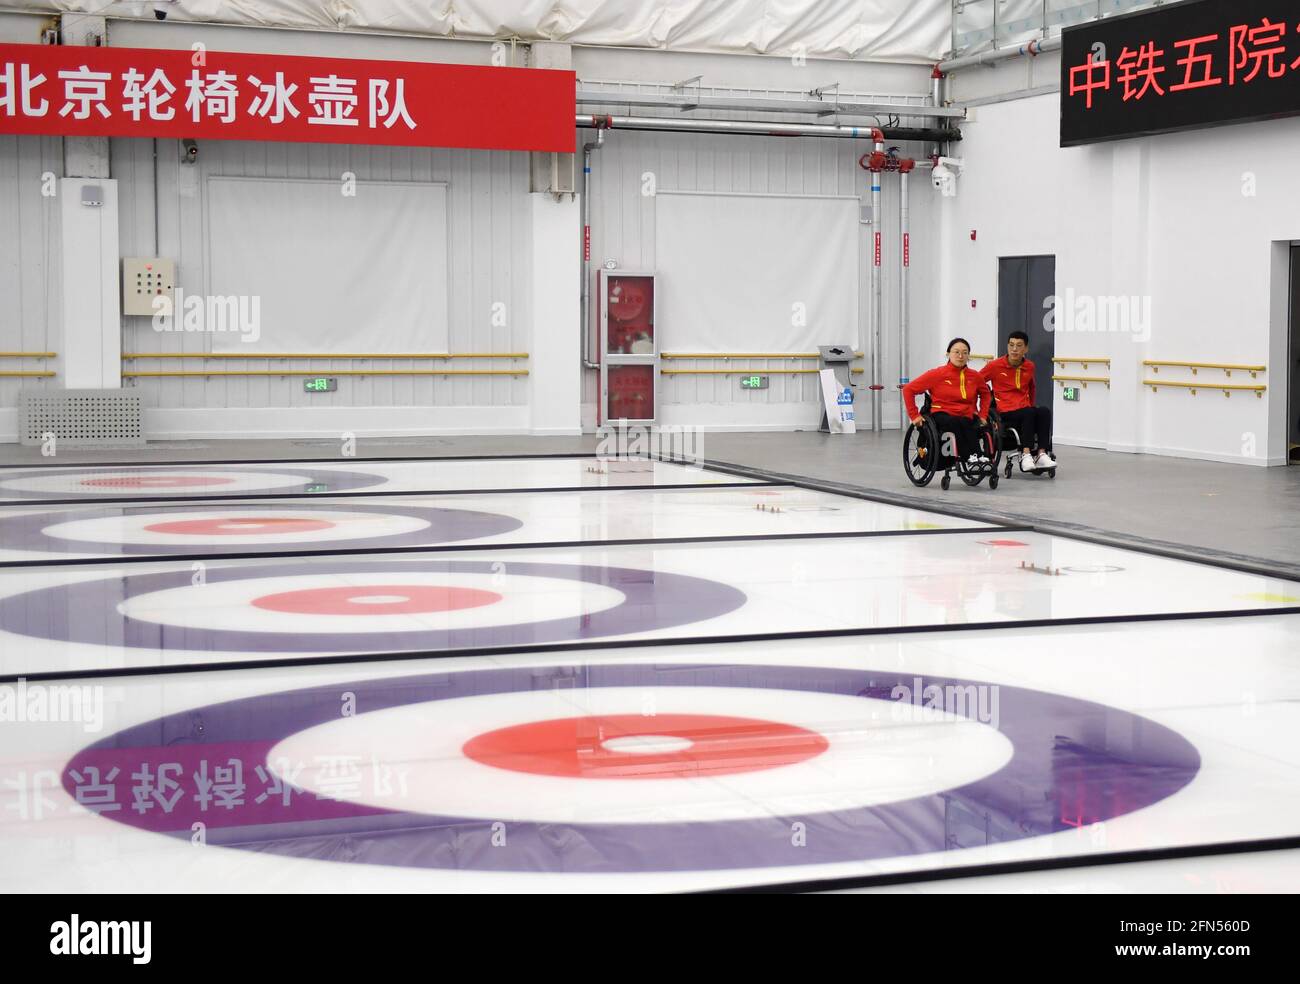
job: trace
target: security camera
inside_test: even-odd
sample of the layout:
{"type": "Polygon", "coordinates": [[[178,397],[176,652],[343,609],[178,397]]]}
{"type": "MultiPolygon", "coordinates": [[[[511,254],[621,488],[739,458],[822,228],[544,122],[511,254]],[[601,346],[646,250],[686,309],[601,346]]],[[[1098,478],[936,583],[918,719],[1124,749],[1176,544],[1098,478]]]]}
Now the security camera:
{"type": "Polygon", "coordinates": [[[191,138],[186,138],[182,140],[182,163],[187,164],[196,164],[198,159],[199,149],[195,140],[191,138]]]}
{"type": "Polygon", "coordinates": [[[160,21],[166,20],[168,13],[168,8],[177,0],[156,0],[153,4],[153,9],[155,18],[160,21]]]}
{"type": "Polygon", "coordinates": [[[934,186],[945,197],[955,197],[957,188],[957,178],[961,173],[964,166],[964,160],[959,158],[939,157],[932,170],[932,182],[934,186]]]}

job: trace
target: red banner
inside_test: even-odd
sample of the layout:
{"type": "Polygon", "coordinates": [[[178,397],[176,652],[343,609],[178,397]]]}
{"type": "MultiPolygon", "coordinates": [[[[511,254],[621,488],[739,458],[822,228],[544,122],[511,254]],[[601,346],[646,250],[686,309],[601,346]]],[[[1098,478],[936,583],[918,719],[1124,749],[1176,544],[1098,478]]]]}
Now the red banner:
{"type": "Polygon", "coordinates": [[[0,44],[0,133],[76,136],[118,136],[453,147],[573,153],[575,148],[575,75],[572,71],[199,51],[0,44]]]}

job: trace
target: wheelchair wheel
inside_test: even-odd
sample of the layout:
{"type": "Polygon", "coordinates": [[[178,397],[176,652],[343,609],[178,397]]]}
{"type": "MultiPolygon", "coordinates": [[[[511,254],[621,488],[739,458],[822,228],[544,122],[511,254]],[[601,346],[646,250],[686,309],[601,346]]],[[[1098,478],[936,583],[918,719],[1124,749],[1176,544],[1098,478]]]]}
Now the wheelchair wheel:
{"type": "MultiPolygon", "coordinates": [[[[1003,466],[1003,476],[1009,479],[1012,475],[1020,446],[1020,437],[1015,428],[1003,426],[1000,415],[997,420],[999,438],[998,442],[1003,454],[1005,462],[1003,466]]],[[[995,418],[990,414],[990,422],[995,418]]]]}
{"type": "Polygon", "coordinates": [[[941,480],[941,488],[945,491],[949,491],[951,484],[951,477],[949,474],[945,473],[941,480]]]}
{"type": "Polygon", "coordinates": [[[996,490],[999,484],[999,477],[996,472],[989,477],[989,486],[991,490],[996,490]]]}
{"type": "Polygon", "coordinates": [[[958,464],[958,473],[963,482],[970,487],[975,487],[982,483],[985,478],[996,479],[1001,460],[1000,435],[996,423],[991,420],[986,426],[978,431],[977,438],[980,452],[988,458],[988,463],[982,466],[974,466],[963,458],[958,464]]]}
{"type": "Polygon", "coordinates": [[[919,427],[914,424],[910,425],[904,436],[903,458],[905,471],[909,480],[914,486],[921,487],[927,486],[932,480],[938,465],[938,453],[939,443],[933,423],[927,416],[919,427]]]}
{"type": "Polygon", "coordinates": [[[990,472],[995,477],[1003,457],[1003,431],[999,422],[991,419],[980,435],[981,445],[990,462],[990,472]]]}

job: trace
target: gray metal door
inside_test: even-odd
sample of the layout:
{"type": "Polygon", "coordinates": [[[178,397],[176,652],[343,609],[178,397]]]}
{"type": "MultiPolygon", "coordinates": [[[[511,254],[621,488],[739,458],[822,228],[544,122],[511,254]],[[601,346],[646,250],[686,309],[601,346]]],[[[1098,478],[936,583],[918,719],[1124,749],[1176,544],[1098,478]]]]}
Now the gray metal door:
{"type": "Polygon", "coordinates": [[[1055,255],[999,258],[999,274],[998,337],[994,355],[1005,355],[1006,339],[1010,332],[1020,330],[1029,336],[1029,356],[1037,368],[1039,403],[1051,406],[1052,401],[1051,378],[1053,373],[1054,333],[1046,327],[1052,324],[1051,315],[1054,309],[1055,287],[1055,255]]]}
{"type": "Polygon", "coordinates": [[[1288,410],[1287,431],[1287,455],[1289,463],[1300,464],[1300,246],[1293,245],[1291,251],[1291,277],[1287,406],[1288,410]]]}

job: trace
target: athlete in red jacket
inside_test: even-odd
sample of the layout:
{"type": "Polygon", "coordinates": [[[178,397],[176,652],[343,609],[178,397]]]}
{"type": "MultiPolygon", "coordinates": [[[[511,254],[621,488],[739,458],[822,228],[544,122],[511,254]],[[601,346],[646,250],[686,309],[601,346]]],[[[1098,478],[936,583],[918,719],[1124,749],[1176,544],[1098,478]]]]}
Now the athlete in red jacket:
{"type": "Polygon", "coordinates": [[[1028,337],[1024,332],[1015,331],[1008,336],[1006,356],[990,361],[981,372],[983,379],[991,385],[1004,428],[1014,428],[1018,434],[1020,446],[1020,470],[1027,471],[1057,467],[1051,444],[1051,408],[1036,406],[1036,380],[1034,363],[1027,358],[1028,337]]]}
{"type": "Polygon", "coordinates": [[[949,343],[947,363],[912,380],[903,387],[903,400],[908,419],[914,424],[920,425],[921,416],[916,405],[916,397],[927,391],[931,398],[930,414],[940,434],[951,433],[956,436],[958,454],[977,463],[986,463],[988,459],[979,449],[975,420],[984,426],[990,404],[990,394],[981,375],[967,366],[970,352],[969,342],[958,337],[949,343]]]}

